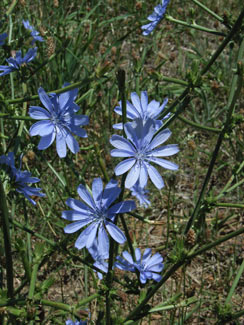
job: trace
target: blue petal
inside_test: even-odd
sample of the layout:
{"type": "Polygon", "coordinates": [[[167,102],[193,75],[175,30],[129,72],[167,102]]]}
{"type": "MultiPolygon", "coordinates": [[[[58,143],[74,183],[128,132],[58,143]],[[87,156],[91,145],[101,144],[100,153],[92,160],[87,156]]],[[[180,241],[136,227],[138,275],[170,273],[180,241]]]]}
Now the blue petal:
{"type": "Polygon", "coordinates": [[[136,159],[134,158],[130,158],[128,159],[127,159],[123,161],[122,161],[116,166],[114,170],[115,172],[116,176],[123,174],[126,172],[136,163],[136,159]]]}
{"type": "Polygon", "coordinates": [[[100,204],[102,197],[103,187],[103,183],[101,179],[102,178],[96,178],[93,180],[92,187],[92,192],[93,198],[95,202],[97,207],[100,208],[100,204]]]}
{"type": "Polygon", "coordinates": [[[138,163],[134,164],[134,165],[129,172],[126,177],[125,183],[125,187],[127,188],[131,188],[136,183],[139,178],[141,170],[139,163],[138,163]]]}
{"type": "Polygon", "coordinates": [[[154,281],[155,280],[157,282],[159,282],[162,278],[162,276],[158,274],[152,273],[152,277],[154,281]]]}
{"type": "Polygon", "coordinates": [[[155,136],[155,137],[151,142],[149,146],[150,151],[151,150],[165,142],[171,135],[171,131],[168,129],[166,129],[164,130],[155,136]]]}
{"type": "Polygon", "coordinates": [[[38,149],[41,150],[43,150],[49,147],[53,142],[55,138],[55,132],[54,132],[50,134],[42,137],[38,145],[38,149]]]}
{"type": "Polygon", "coordinates": [[[91,220],[89,219],[84,219],[86,220],[81,220],[70,224],[65,227],[64,230],[65,233],[73,233],[77,231],[91,222],[91,220]]]}
{"type": "Polygon", "coordinates": [[[62,216],[60,216],[64,219],[65,219],[69,221],[76,221],[80,220],[84,221],[85,219],[90,220],[89,215],[85,214],[82,214],[76,211],[72,211],[68,210],[62,212],[62,216]]]}
{"type": "Polygon", "coordinates": [[[32,125],[29,131],[30,135],[33,136],[39,135],[42,136],[46,136],[54,132],[54,126],[52,122],[48,120],[41,120],[43,121],[39,121],[32,125]]]}
{"type": "Polygon", "coordinates": [[[141,94],[141,106],[144,113],[148,112],[147,111],[148,102],[148,98],[147,91],[142,91],[141,94]]]}
{"type": "Polygon", "coordinates": [[[89,214],[89,212],[93,211],[83,203],[80,201],[72,198],[68,198],[66,201],[66,204],[71,208],[77,211],[82,213],[83,214],[89,214]]]}
{"type": "Polygon", "coordinates": [[[136,261],[137,263],[141,263],[141,253],[139,248],[136,248],[135,251],[135,255],[136,261]]]}
{"type": "Polygon", "coordinates": [[[155,186],[159,189],[160,189],[164,187],[164,182],[161,176],[158,172],[152,165],[148,165],[148,173],[151,180],[155,186]]]}
{"type": "Polygon", "coordinates": [[[85,247],[86,245],[87,240],[89,236],[89,232],[87,232],[88,226],[78,237],[75,243],[75,247],[78,249],[81,249],[85,247]]]}
{"type": "Polygon", "coordinates": [[[124,259],[129,262],[129,263],[133,265],[134,263],[132,256],[127,252],[129,251],[123,251],[122,256],[123,254],[124,259]]]}
{"type": "Polygon", "coordinates": [[[109,208],[108,212],[108,216],[110,215],[122,213],[126,213],[131,211],[137,208],[134,201],[130,200],[131,201],[126,201],[120,202],[116,204],[109,208]]]}
{"type": "Polygon", "coordinates": [[[110,142],[115,148],[127,151],[134,153],[135,151],[135,149],[133,145],[126,139],[125,139],[121,136],[117,135],[113,135],[110,140],[110,142]]]}
{"type": "Polygon", "coordinates": [[[60,158],[64,158],[66,156],[67,152],[66,143],[64,135],[63,136],[62,132],[57,132],[56,137],[56,149],[58,154],[60,158]]]}
{"type": "Polygon", "coordinates": [[[99,256],[100,254],[102,258],[105,259],[109,258],[109,240],[105,229],[103,228],[105,227],[100,227],[98,233],[98,238],[97,243],[98,241],[98,246],[97,248],[99,252],[99,256]]]}
{"type": "Polygon", "coordinates": [[[45,107],[51,114],[52,110],[53,112],[52,103],[50,99],[45,91],[41,86],[38,90],[39,97],[42,103],[45,107]]]}
{"type": "Polygon", "coordinates": [[[118,149],[112,149],[110,153],[112,157],[130,157],[135,155],[135,152],[129,151],[118,149]]]}
{"type": "Polygon", "coordinates": [[[131,100],[134,107],[135,107],[138,112],[140,116],[143,116],[143,110],[142,112],[141,102],[139,97],[136,92],[132,92],[131,95],[131,100]]]}
{"type": "Polygon", "coordinates": [[[78,143],[73,136],[69,133],[68,133],[65,139],[66,141],[66,143],[68,147],[71,151],[72,153],[77,154],[75,153],[79,152],[79,145],[78,143]]]}
{"type": "Polygon", "coordinates": [[[121,244],[123,244],[126,240],[126,238],[122,231],[114,224],[110,222],[106,222],[106,228],[113,239],[117,242],[121,244]]]}
{"type": "Polygon", "coordinates": [[[150,271],[153,272],[161,272],[163,270],[164,266],[162,263],[157,263],[159,264],[156,264],[152,266],[150,266],[150,271]]]}
{"type": "Polygon", "coordinates": [[[116,200],[119,195],[121,191],[121,190],[118,186],[118,184],[116,180],[111,179],[104,189],[102,197],[102,206],[104,210],[107,210],[112,203],[116,200]]]}
{"type": "Polygon", "coordinates": [[[147,261],[148,260],[150,259],[152,251],[150,248],[146,248],[143,254],[142,258],[142,262],[145,264],[147,261]]]}
{"type": "Polygon", "coordinates": [[[31,106],[29,109],[29,113],[30,117],[32,117],[34,119],[42,120],[49,119],[51,118],[51,114],[46,110],[40,107],[36,106],[31,106]]]}
{"type": "Polygon", "coordinates": [[[159,148],[152,151],[151,155],[155,157],[165,157],[173,155],[179,152],[179,148],[178,145],[174,144],[170,144],[159,148]]]}
{"type": "Polygon", "coordinates": [[[173,170],[178,170],[178,165],[167,160],[159,158],[153,157],[148,159],[150,160],[150,161],[155,163],[166,169],[173,170]]]}
{"type": "Polygon", "coordinates": [[[80,184],[77,189],[77,191],[81,199],[89,206],[93,209],[96,210],[96,206],[91,196],[87,190],[84,185],[80,184]]]}
{"type": "Polygon", "coordinates": [[[147,185],[148,176],[147,167],[145,163],[143,162],[142,161],[141,167],[139,179],[139,185],[142,189],[143,188],[147,185]]]}
{"type": "Polygon", "coordinates": [[[94,222],[86,228],[86,231],[89,232],[89,235],[86,242],[86,246],[87,248],[91,247],[96,237],[97,233],[97,228],[98,230],[99,223],[95,222],[94,224],[94,222]]]}

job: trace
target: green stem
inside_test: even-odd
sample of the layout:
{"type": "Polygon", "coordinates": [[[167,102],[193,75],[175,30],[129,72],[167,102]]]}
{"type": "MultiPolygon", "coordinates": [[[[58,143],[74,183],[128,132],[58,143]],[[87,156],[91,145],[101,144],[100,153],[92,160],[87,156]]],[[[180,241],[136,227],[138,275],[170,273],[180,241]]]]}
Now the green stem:
{"type": "Polygon", "coordinates": [[[4,239],[4,246],[6,261],[7,284],[7,295],[9,298],[13,298],[14,296],[13,277],[14,279],[13,268],[12,256],[11,245],[10,231],[9,224],[9,218],[8,211],[5,194],[2,182],[0,181],[0,208],[1,214],[0,214],[2,221],[2,227],[4,239]]]}
{"type": "Polygon", "coordinates": [[[203,4],[197,0],[192,0],[194,3],[204,10],[215,18],[222,23],[224,23],[224,19],[211,10],[203,4]]]}
{"type": "Polygon", "coordinates": [[[36,282],[38,269],[39,267],[39,263],[37,262],[35,262],[33,266],[33,268],[31,276],[31,280],[30,284],[28,297],[29,299],[33,299],[35,290],[35,286],[36,282]]]}
{"type": "Polygon", "coordinates": [[[165,17],[167,20],[177,24],[181,25],[198,30],[212,34],[222,36],[226,36],[226,34],[222,32],[221,32],[211,29],[199,25],[194,22],[191,24],[187,23],[187,22],[176,19],[169,15],[165,15],[165,17]]]}
{"type": "Polygon", "coordinates": [[[110,179],[107,172],[106,165],[101,155],[100,148],[99,149],[99,144],[96,142],[95,141],[94,146],[95,150],[99,165],[102,172],[105,180],[107,181],[105,182],[109,182],[110,179]]]}
{"type": "Polygon", "coordinates": [[[12,116],[8,114],[10,113],[0,113],[0,118],[6,119],[17,120],[31,121],[36,122],[36,120],[28,116],[22,116],[14,115],[12,116]]]}
{"type": "Polygon", "coordinates": [[[127,117],[126,114],[127,105],[126,103],[125,86],[125,71],[121,69],[117,71],[119,72],[118,73],[117,76],[118,84],[120,95],[122,106],[122,116],[123,132],[123,136],[126,137],[125,131],[124,130],[124,126],[126,122],[127,117]]]}
{"type": "Polygon", "coordinates": [[[160,76],[160,81],[167,81],[165,82],[170,83],[179,84],[184,86],[188,86],[188,83],[185,81],[178,79],[170,77],[162,76],[160,76]]]}
{"type": "Polygon", "coordinates": [[[18,1],[17,0],[13,0],[8,10],[6,11],[6,15],[9,16],[12,12],[14,9],[18,1]]]}
{"type": "Polygon", "coordinates": [[[221,129],[214,128],[206,126],[204,126],[202,125],[189,120],[179,115],[178,118],[183,122],[196,128],[203,130],[209,131],[214,133],[218,133],[217,134],[221,132],[221,129]]]}
{"type": "MultiPolygon", "coordinates": [[[[230,92],[227,105],[228,111],[227,109],[227,114],[226,121],[222,130],[218,138],[216,146],[212,155],[212,157],[205,179],[196,205],[192,215],[189,220],[186,227],[184,232],[185,236],[190,229],[193,223],[199,212],[207,187],[209,181],[215,164],[220,147],[225,136],[228,132],[232,116],[234,110],[235,104],[241,92],[242,84],[242,68],[240,72],[237,68],[237,73],[233,77],[230,92]]],[[[241,61],[243,57],[244,47],[244,39],[243,39],[238,52],[237,62],[241,61]]]]}
{"type": "Polygon", "coordinates": [[[231,203],[213,203],[214,206],[219,207],[223,207],[238,208],[244,208],[244,204],[235,203],[237,204],[231,203]]]}

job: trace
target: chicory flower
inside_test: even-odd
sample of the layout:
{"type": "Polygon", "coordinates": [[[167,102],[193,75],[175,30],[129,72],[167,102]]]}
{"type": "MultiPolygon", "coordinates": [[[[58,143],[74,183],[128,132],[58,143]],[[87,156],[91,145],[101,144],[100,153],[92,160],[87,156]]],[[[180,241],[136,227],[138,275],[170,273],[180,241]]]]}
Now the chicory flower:
{"type": "Polygon", "coordinates": [[[38,93],[41,101],[45,108],[37,106],[31,106],[29,110],[29,115],[33,118],[40,121],[32,125],[29,131],[31,136],[41,135],[41,139],[38,146],[38,150],[44,150],[50,146],[56,138],[56,146],[57,152],[60,158],[66,157],[67,151],[67,145],[73,154],[79,152],[79,145],[73,136],[72,133],[80,137],[87,137],[87,132],[80,127],[89,123],[89,118],[85,115],[74,115],[79,110],[79,106],[74,103],[78,92],[78,89],[71,90],[58,95],[54,93],[49,96],[44,90],[44,89],[40,87],[38,93]]]}
{"type": "Polygon", "coordinates": [[[143,35],[147,36],[148,35],[154,30],[157,25],[163,18],[168,4],[170,0],[162,0],[162,5],[157,5],[154,9],[154,10],[153,14],[149,15],[147,18],[150,22],[151,23],[141,26],[141,28],[143,31],[143,35]]]}
{"type": "Polygon", "coordinates": [[[142,119],[136,119],[132,122],[126,123],[124,127],[127,139],[124,138],[118,135],[113,135],[110,140],[110,143],[117,149],[111,150],[111,157],[120,157],[127,158],[118,164],[115,168],[115,175],[121,175],[129,171],[126,177],[125,184],[125,188],[132,188],[138,180],[141,188],[145,188],[149,176],[151,180],[158,189],[164,188],[164,182],[161,176],[154,166],[150,163],[154,163],[164,168],[171,170],[178,170],[178,165],[167,160],[159,158],[157,157],[164,157],[176,154],[179,150],[178,146],[175,144],[168,145],[156,148],[170,138],[171,133],[169,129],[166,129],[160,132],[154,137],[157,128],[154,120],[148,119],[145,124],[144,124],[142,119]]]}
{"type": "Polygon", "coordinates": [[[17,51],[15,57],[11,57],[8,59],[6,59],[9,65],[8,66],[0,65],[0,71],[2,71],[0,74],[0,76],[2,76],[10,73],[14,71],[19,70],[22,65],[30,63],[35,57],[37,53],[37,47],[36,47],[28,50],[25,56],[22,59],[22,54],[21,50],[17,51]]]}
{"type": "MultiPolygon", "coordinates": [[[[163,124],[162,120],[157,120],[157,118],[164,109],[168,101],[168,97],[164,100],[162,105],[161,106],[159,101],[153,100],[148,103],[148,98],[147,91],[142,91],[141,94],[141,98],[134,92],[131,93],[131,103],[127,100],[126,110],[127,116],[127,118],[133,120],[139,118],[143,120],[144,124],[148,118],[155,120],[155,124],[157,128],[160,128],[163,124]]],[[[114,111],[120,115],[122,115],[122,102],[120,101],[118,106],[115,107],[114,111]]],[[[118,123],[113,125],[113,128],[118,129],[122,129],[122,123],[118,123]]],[[[163,119],[163,120],[168,118],[170,114],[167,114],[163,119]]]]}
{"type": "Polygon", "coordinates": [[[27,199],[34,205],[36,205],[36,202],[29,196],[35,196],[44,197],[45,195],[46,194],[39,192],[43,189],[32,187],[27,185],[27,183],[36,183],[40,181],[41,180],[35,177],[31,177],[31,173],[27,171],[21,171],[22,161],[22,155],[20,158],[20,166],[18,170],[15,166],[14,158],[14,154],[15,153],[11,152],[6,156],[4,155],[0,156],[0,163],[1,165],[5,165],[5,169],[9,175],[14,187],[16,191],[24,195],[26,199],[27,199]]]}
{"type": "Polygon", "coordinates": [[[114,224],[114,219],[117,214],[129,212],[136,208],[134,201],[125,201],[119,202],[113,205],[112,204],[118,197],[121,191],[117,184],[117,181],[111,179],[103,191],[103,184],[101,178],[94,178],[92,185],[92,196],[84,185],[80,184],[77,189],[79,195],[83,202],[72,198],[69,198],[65,203],[73,210],[63,211],[62,218],[73,222],[64,228],[64,233],[73,233],[86,226],[87,226],[79,236],[75,243],[76,248],[81,249],[85,246],[89,250],[97,239],[97,250],[101,256],[106,256],[109,250],[109,241],[107,233],[108,232],[114,240],[120,244],[123,244],[126,240],[126,238],[122,231],[114,224]]]}
{"type": "Polygon", "coordinates": [[[152,256],[152,252],[150,248],[146,248],[142,256],[141,257],[141,252],[139,248],[135,248],[135,262],[131,255],[126,251],[122,252],[123,258],[117,255],[117,261],[114,266],[122,270],[134,272],[138,270],[140,274],[140,283],[145,284],[147,280],[151,280],[152,279],[158,282],[163,278],[158,273],[162,272],[164,266],[163,262],[163,258],[158,252],[152,256]]]}

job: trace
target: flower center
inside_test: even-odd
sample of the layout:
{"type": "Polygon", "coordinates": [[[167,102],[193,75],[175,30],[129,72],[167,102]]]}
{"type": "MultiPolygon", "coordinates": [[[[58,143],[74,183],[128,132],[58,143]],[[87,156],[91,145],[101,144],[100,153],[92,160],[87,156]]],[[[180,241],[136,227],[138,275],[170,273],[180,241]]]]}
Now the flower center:
{"type": "Polygon", "coordinates": [[[105,220],[107,216],[106,212],[102,211],[103,210],[96,209],[92,215],[92,216],[96,221],[100,221],[101,223],[105,220]]]}

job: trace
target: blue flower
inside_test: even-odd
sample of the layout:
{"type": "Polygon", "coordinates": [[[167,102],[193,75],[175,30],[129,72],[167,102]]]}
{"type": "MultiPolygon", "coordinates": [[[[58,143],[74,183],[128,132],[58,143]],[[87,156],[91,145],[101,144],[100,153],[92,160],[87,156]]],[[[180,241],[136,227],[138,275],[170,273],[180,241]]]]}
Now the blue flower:
{"type": "Polygon", "coordinates": [[[10,58],[5,60],[8,62],[9,66],[0,65],[0,72],[1,70],[4,71],[0,73],[0,76],[2,76],[10,73],[16,70],[19,70],[22,65],[31,62],[35,57],[37,53],[37,47],[36,47],[28,50],[25,56],[22,59],[22,54],[21,50],[17,51],[16,54],[15,59],[14,57],[10,57],[10,58]]]}
{"type": "Polygon", "coordinates": [[[4,45],[5,41],[5,40],[7,37],[8,36],[7,33],[2,33],[4,34],[0,34],[0,46],[4,45]]]}
{"type": "Polygon", "coordinates": [[[79,249],[86,247],[89,249],[93,245],[95,240],[97,239],[97,250],[101,256],[106,256],[109,250],[109,241],[106,230],[116,242],[122,244],[127,240],[123,233],[114,223],[114,219],[117,214],[128,212],[136,208],[134,201],[125,201],[117,203],[111,206],[111,205],[118,197],[121,191],[121,190],[117,185],[117,181],[111,179],[103,191],[103,184],[101,178],[94,178],[92,185],[92,196],[85,186],[81,185],[78,186],[77,191],[80,197],[84,202],[71,198],[66,201],[66,204],[74,210],[68,211],[63,211],[62,218],[71,221],[75,221],[64,228],[64,233],[73,233],[86,226],[86,228],[79,236],[75,243],[75,247],[79,249]]]}
{"type": "Polygon", "coordinates": [[[31,41],[32,46],[36,41],[44,42],[44,40],[40,35],[39,37],[39,32],[37,30],[36,31],[32,25],[31,26],[28,20],[23,20],[22,22],[25,28],[26,29],[30,31],[31,31],[31,35],[33,38],[32,43],[31,41]]]}
{"type": "Polygon", "coordinates": [[[34,205],[36,205],[36,203],[32,198],[31,200],[30,196],[35,196],[44,197],[45,195],[46,194],[40,192],[42,188],[37,188],[25,185],[27,184],[25,183],[36,183],[40,181],[41,180],[35,177],[31,177],[31,173],[27,171],[22,171],[20,170],[22,165],[22,155],[20,158],[20,166],[18,170],[15,166],[14,159],[14,154],[15,153],[11,152],[6,156],[2,155],[1,157],[0,155],[0,164],[6,165],[7,168],[6,168],[9,175],[17,192],[21,193],[22,194],[34,205]]]}
{"type": "MultiPolygon", "coordinates": [[[[156,124],[155,124],[157,128],[161,127],[163,123],[162,120],[156,120],[159,115],[163,110],[168,102],[168,98],[166,98],[161,106],[160,107],[160,102],[153,100],[149,103],[148,102],[148,98],[147,91],[142,91],[141,94],[141,100],[137,94],[137,93],[133,92],[131,93],[131,97],[132,105],[128,100],[127,103],[126,108],[127,118],[131,119],[133,120],[137,118],[141,118],[143,120],[144,124],[148,118],[154,119],[156,124]]],[[[118,106],[115,107],[114,111],[120,115],[122,115],[122,102],[120,101],[118,106]]],[[[118,129],[122,129],[122,123],[118,123],[113,125],[113,128],[118,129]]],[[[167,114],[163,119],[163,120],[168,118],[170,114],[167,114]]]]}
{"type": "Polygon", "coordinates": [[[150,248],[146,248],[142,257],[141,252],[139,248],[135,248],[135,255],[136,261],[134,261],[131,255],[125,250],[122,254],[124,259],[117,255],[118,262],[115,262],[115,267],[120,268],[118,269],[134,272],[136,271],[136,268],[140,273],[140,282],[143,284],[152,279],[158,282],[163,278],[158,273],[162,272],[164,267],[163,260],[162,256],[158,253],[151,255],[152,252],[150,248]]]}
{"type": "MultiPolygon", "coordinates": [[[[92,246],[87,249],[95,261],[94,266],[106,273],[108,272],[108,264],[105,260],[109,258],[109,251],[105,249],[102,252],[98,250],[98,243],[97,239],[95,239],[92,246]]],[[[100,279],[104,278],[103,277],[102,273],[98,272],[97,271],[98,278],[100,279]]],[[[108,247],[107,248],[108,250],[108,247]]]]}
{"type": "Polygon", "coordinates": [[[67,320],[65,324],[66,325],[87,325],[87,321],[77,321],[67,320]]]}
{"type": "Polygon", "coordinates": [[[78,89],[71,90],[58,95],[54,93],[48,96],[44,89],[40,87],[38,91],[39,96],[42,103],[46,109],[38,106],[31,106],[29,110],[29,115],[33,118],[40,121],[32,125],[29,131],[31,136],[41,135],[41,139],[38,146],[38,150],[44,150],[50,146],[56,138],[56,146],[57,152],[60,158],[66,157],[67,151],[66,144],[73,154],[79,152],[79,145],[73,136],[72,133],[80,137],[87,137],[87,132],[80,127],[89,123],[89,118],[84,115],[74,115],[79,110],[79,106],[74,103],[78,92],[78,89]]]}
{"type": "Polygon", "coordinates": [[[132,188],[131,187],[131,192],[132,196],[135,196],[139,201],[141,206],[148,207],[150,204],[150,200],[149,202],[147,194],[149,191],[144,188],[143,189],[140,185],[138,180],[132,188]]]}
{"type": "Polygon", "coordinates": [[[125,124],[125,132],[128,139],[124,139],[122,136],[114,135],[111,137],[110,142],[116,149],[111,151],[111,157],[124,157],[128,158],[119,163],[115,168],[115,174],[120,175],[125,173],[130,170],[126,177],[125,184],[125,188],[132,188],[138,180],[141,188],[145,188],[149,176],[151,180],[158,189],[161,189],[164,185],[163,179],[157,170],[149,163],[153,162],[167,169],[174,170],[178,170],[178,165],[167,160],[159,158],[157,157],[164,157],[176,154],[179,150],[178,146],[175,144],[168,145],[156,148],[163,143],[170,137],[171,133],[169,129],[166,129],[160,132],[154,137],[156,130],[155,121],[149,118],[144,125],[143,119],[135,119],[134,121],[125,124]]]}
{"type": "Polygon", "coordinates": [[[150,22],[151,23],[141,26],[141,28],[143,31],[143,35],[147,36],[148,35],[154,30],[158,23],[162,20],[166,10],[168,4],[170,0],[162,0],[162,5],[157,5],[154,9],[154,10],[153,14],[149,15],[147,18],[150,22]]]}

